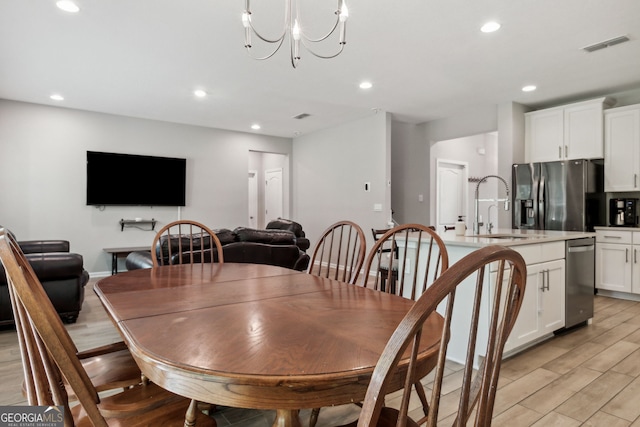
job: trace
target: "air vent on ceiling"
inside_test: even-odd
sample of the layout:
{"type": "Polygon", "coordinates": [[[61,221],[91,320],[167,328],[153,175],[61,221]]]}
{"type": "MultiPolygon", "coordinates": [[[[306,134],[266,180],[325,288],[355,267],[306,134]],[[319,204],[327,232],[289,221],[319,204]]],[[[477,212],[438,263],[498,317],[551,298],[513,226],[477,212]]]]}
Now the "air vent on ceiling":
{"type": "Polygon", "coordinates": [[[292,117],[295,119],[299,119],[298,120],[304,119],[310,116],[310,114],[306,113],[302,113],[292,117]]]}
{"type": "Polygon", "coordinates": [[[626,35],[617,37],[597,43],[581,48],[590,53],[599,50],[629,41],[630,39],[626,35]]]}

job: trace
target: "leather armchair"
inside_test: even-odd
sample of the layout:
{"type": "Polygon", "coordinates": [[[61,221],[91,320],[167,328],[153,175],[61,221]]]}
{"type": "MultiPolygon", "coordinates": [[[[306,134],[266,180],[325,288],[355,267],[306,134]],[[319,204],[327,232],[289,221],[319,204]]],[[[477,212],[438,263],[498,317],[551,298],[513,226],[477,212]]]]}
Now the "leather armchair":
{"type": "MultiPolygon", "coordinates": [[[[89,273],[83,269],[83,257],[79,254],[69,252],[69,242],[64,240],[33,240],[18,242],[21,248],[62,320],[68,323],[74,323],[77,319],[84,300],[84,288],[89,279],[89,273]]],[[[0,264],[0,325],[10,325],[14,323],[4,267],[0,264]]]]}

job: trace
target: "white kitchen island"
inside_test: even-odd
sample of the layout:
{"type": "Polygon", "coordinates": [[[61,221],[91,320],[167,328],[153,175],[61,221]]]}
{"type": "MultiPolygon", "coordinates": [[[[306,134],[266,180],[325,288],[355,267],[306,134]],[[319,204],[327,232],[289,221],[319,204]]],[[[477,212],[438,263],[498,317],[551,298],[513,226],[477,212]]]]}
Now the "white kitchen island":
{"type": "MultiPolygon", "coordinates": [[[[490,235],[473,235],[456,236],[454,231],[439,233],[447,247],[450,265],[477,249],[488,245],[501,245],[511,247],[522,255],[527,265],[527,283],[523,303],[517,321],[505,347],[505,356],[511,355],[552,336],[554,331],[561,329],[565,326],[565,244],[567,240],[589,237],[595,237],[595,233],[532,230],[499,229],[490,235]]],[[[456,295],[456,307],[452,321],[452,335],[447,357],[455,361],[463,362],[467,345],[466,333],[470,320],[473,282],[461,285],[456,295]]],[[[478,334],[478,349],[483,347],[488,335],[489,303],[491,295],[484,294],[482,304],[484,314],[478,334]]],[[[415,250],[409,237],[408,250],[415,250]]],[[[476,365],[483,354],[478,351],[476,365]]]]}

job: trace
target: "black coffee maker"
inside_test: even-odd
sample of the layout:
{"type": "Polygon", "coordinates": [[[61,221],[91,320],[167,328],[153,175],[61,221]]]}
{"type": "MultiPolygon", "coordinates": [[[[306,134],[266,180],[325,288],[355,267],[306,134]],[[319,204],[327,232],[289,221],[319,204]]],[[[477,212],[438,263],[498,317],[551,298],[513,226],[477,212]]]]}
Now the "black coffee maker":
{"type": "Polygon", "coordinates": [[[638,199],[630,198],[610,198],[609,213],[609,224],[612,226],[623,226],[634,227],[638,225],[637,207],[638,199]]]}

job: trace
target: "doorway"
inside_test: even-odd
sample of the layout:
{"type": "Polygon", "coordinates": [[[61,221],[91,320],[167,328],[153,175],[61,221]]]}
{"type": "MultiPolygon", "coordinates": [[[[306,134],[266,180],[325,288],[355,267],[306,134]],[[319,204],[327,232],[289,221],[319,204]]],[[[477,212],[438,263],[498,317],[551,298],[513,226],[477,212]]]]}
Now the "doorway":
{"type": "Polygon", "coordinates": [[[446,229],[443,227],[450,227],[454,226],[459,216],[466,220],[467,210],[467,198],[468,164],[465,162],[437,159],[436,186],[437,213],[436,216],[437,230],[440,231],[446,229]]]}
{"type": "Polygon", "coordinates": [[[284,154],[254,151],[250,150],[248,158],[248,197],[247,226],[252,228],[263,229],[271,218],[283,217],[288,219],[290,207],[289,155],[284,154]]]}

